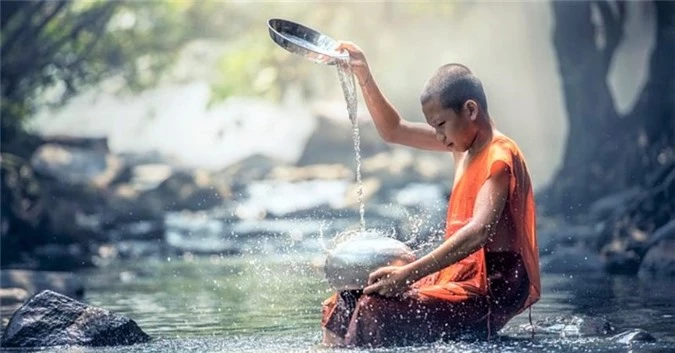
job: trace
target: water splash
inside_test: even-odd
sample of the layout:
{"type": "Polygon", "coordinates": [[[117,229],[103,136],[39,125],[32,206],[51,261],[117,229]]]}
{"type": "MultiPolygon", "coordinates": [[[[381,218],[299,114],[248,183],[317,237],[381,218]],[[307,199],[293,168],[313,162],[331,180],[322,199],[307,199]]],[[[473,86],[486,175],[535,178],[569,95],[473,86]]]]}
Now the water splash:
{"type": "Polygon", "coordinates": [[[326,245],[326,243],[324,237],[324,227],[327,226],[325,222],[321,222],[319,232],[319,242],[321,246],[324,253],[324,254],[328,254],[330,251],[330,250],[326,245]]]}
{"type": "Polygon", "coordinates": [[[361,174],[360,138],[359,128],[356,115],[357,111],[357,105],[356,86],[352,69],[348,59],[342,59],[337,62],[337,68],[338,76],[343,92],[346,101],[349,118],[352,124],[353,131],[352,138],[353,136],[356,164],[357,194],[359,204],[360,222],[360,228],[363,233],[365,230],[365,208],[363,200],[363,190],[361,174]]]}

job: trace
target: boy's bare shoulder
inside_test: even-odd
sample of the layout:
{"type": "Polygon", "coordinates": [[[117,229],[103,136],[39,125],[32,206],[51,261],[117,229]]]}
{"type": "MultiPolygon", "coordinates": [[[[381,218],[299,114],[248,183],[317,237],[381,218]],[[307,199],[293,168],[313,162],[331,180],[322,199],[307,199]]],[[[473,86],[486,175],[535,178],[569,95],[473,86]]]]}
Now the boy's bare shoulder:
{"type": "Polygon", "coordinates": [[[507,135],[501,132],[497,132],[494,137],[494,145],[500,148],[505,148],[515,152],[518,156],[522,158],[522,153],[516,141],[511,138],[507,135]]]}

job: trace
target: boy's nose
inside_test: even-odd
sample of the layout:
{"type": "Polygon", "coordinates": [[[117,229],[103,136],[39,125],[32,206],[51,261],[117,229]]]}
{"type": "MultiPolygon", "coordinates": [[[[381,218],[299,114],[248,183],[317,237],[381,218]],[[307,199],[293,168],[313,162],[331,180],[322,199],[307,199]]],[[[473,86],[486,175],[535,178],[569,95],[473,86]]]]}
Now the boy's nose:
{"type": "Polygon", "coordinates": [[[439,132],[437,132],[436,135],[437,140],[440,142],[444,143],[445,141],[445,135],[443,133],[439,132]]]}

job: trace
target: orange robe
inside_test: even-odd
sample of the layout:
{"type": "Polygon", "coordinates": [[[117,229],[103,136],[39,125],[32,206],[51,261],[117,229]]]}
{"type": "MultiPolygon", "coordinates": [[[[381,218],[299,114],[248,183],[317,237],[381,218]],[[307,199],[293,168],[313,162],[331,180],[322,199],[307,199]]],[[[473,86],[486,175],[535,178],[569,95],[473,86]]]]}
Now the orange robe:
{"type": "MultiPolygon", "coordinates": [[[[515,229],[512,240],[524,262],[530,285],[529,295],[519,313],[539,300],[541,293],[538,247],[536,233],[536,212],[532,185],[525,161],[516,143],[504,136],[496,136],[491,143],[478,154],[471,162],[453,188],[447,212],[446,240],[472,219],[474,206],[479,190],[486,180],[498,169],[505,165],[511,173],[508,198],[503,212],[510,212],[515,229]]],[[[419,281],[416,286],[420,294],[448,301],[461,301],[471,296],[484,296],[488,295],[487,268],[485,258],[485,248],[481,249],[456,263],[419,281]]]]}

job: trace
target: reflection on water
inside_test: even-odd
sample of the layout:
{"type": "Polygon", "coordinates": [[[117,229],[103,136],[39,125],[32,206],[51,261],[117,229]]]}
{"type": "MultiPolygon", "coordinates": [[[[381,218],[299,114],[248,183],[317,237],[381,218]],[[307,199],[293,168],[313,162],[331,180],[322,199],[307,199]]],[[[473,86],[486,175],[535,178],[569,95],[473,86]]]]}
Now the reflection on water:
{"type": "MultiPolygon", "coordinates": [[[[320,302],[330,294],[318,268],[322,258],[300,254],[276,254],[268,256],[220,258],[195,258],[190,261],[171,259],[130,263],[86,273],[89,290],[84,301],[128,316],[136,321],[141,328],[156,339],[151,343],[129,347],[107,348],[69,348],[61,351],[84,352],[321,352],[341,351],[320,347],[320,302]]],[[[517,328],[527,323],[527,313],[515,318],[504,331],[508,333],[492,342],[439,344],[377,351],[388,352],[641,352],[660,352],[675,351],[675,308],[672,297],[674,282],[643,282],[631,277],[608,277],[586,278],[556,275],[543,275],[544,296],[532,312],[533,320],[568,314],[581,314],[605,317],[616,326],[619,332],[631,328],[643,328],[659,339],[656,343],[624,344],[610,342],[606,338],[590,337],[566,337],[539,335],[532,340],[527,330],[517,328]]]]}

